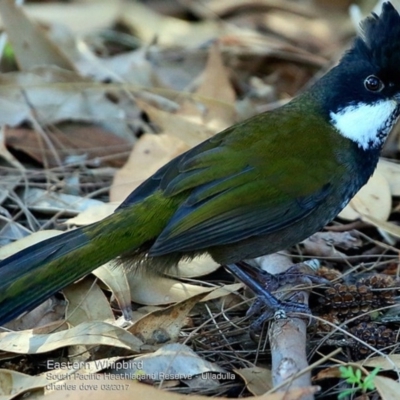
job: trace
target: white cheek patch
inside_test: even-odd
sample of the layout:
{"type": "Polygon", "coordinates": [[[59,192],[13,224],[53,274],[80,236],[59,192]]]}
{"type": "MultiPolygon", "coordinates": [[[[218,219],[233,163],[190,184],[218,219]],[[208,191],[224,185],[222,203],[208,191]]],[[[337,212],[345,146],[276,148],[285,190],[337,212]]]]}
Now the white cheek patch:
{"type": "Polygon", "coordinates": [[[355,142],[365,150],[369,148],[381,146],[385,140],[398,117],[397,104],[394,100],[381,100],[373,104],[358,103],[358,104],[345,107],[336,113],[330,112],[331,122],[340,133],[343,136],[355,142]]]}

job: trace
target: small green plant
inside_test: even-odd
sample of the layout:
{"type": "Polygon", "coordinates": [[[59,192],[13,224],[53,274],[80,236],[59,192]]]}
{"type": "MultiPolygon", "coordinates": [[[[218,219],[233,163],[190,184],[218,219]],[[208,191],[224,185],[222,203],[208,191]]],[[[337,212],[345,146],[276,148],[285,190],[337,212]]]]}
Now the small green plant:
{"type": "Polygon", "coordinates": [[[7,43],[4,48],[3,53],[3,55],[6,59],[11,60],[15,60],[15,54],[12,46],[10,45],[12,44],[7,43]]]}
{"type": "Polygon", "coordinates": [[[340,366],[339,369],[341,373],[341,378],[345,379],[348,384],[353,385],[353,387],[344,391],[339,394],[338,398],[339,400],[358,391],[365,393],[369,390],[374,390],[375,386],[373,381],[375,377],[378,373],[380,369],[379,367],[376,367],[370,374],[363,378],[361,369],[355,369],[351,366],[340,366]]]}

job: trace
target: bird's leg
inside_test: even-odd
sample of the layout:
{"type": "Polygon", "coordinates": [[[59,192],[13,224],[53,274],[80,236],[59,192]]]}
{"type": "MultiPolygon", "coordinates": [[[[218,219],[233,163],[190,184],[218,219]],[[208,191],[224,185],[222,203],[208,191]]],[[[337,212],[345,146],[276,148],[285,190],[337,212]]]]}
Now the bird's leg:
{"type": "Polygon", "coordinates": [[[226,270],[227,269],[242,282],[248,286],[258,297],[258,298],[263,304],[267,306],[270,311],[271,316],[276,312],[282,310],[286,312],[293,312],[310,313],[309,308],[304,304],[292,302],[282,301],[278,299],[269,292],[280,286],[276,284],[275,277],[271,274],[260,273],[264,279],[261,279],[265,282],[261,282],[254,277],[250,275],[249,270],[243,269],[243,264],[251,268],[248,264],[242,263],[237,264],[233,264],[225,265],[226,270]]]}
{"type": "Polygon", "coordinates": [[[267,289],[271,292],[276,291],[284,286],[308,285],[313,284],[330,284],[330,281],[322,277],[316,275],[312,267],[310,267],[310,263],[300,263],[292,266],[284,272],[277,274],[273,274],[261,269],[250,265],[245,262],[241,262],[237,265],[248,274],[261,283],[267,289]]]}
{"type": "Polygon", "coordinates": [[[267,306],[267,310],[252,324],[252,328],[261,327],[262,323],[274,316],[282,318],[287,313],[293,313],[298,312],[307,314],[311,313],[307,305],[296,300],[297,294],[293,295],[288,301],[284,301],[280,300],[270,293],[286,285],[307,284],[314,283],[321,284],[326,283],[326,280],[308,272],[312,271],[303,269],[302,264],[295,265],[285,272],[277,275],[273,275],[265,271],[251,266],[243,261],[239,263],[224,266],[242,282],[246,284],[258,297],[248,311],[248,316],[260,311],[263,306],[267,306]]]}

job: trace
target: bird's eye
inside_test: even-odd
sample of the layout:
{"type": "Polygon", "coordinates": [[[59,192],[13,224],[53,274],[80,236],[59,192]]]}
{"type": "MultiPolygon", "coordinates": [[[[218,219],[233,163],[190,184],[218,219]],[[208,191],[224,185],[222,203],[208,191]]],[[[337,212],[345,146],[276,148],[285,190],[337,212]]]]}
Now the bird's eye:
{"type": "Polygon", "coordinates": [[[372,92],[378,92],[382,90],[384,86],[383,82],[377,77],[373,75],[371,75],[367,77],[364,82],[364,85],[366,89],[372,92]]]}

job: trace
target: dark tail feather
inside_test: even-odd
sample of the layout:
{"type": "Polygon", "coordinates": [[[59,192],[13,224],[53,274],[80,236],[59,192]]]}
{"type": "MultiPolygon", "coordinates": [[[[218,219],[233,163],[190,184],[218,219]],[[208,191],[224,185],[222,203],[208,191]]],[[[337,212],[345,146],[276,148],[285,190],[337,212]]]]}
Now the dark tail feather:
{"type": "Polygon", "coordinates": [[[66,273],[69,262],[74,258],[74,250],[80,249],[89,244],[90,240],[82,229],[76,229],[38,243],[19,252],[0,262],[0,325],[13,319],[25,311],[31,310],[40,304],[47,298],[56,292],[92,270],[94,268],[72,268],[68,270],[72,273],[66,273]]]}

